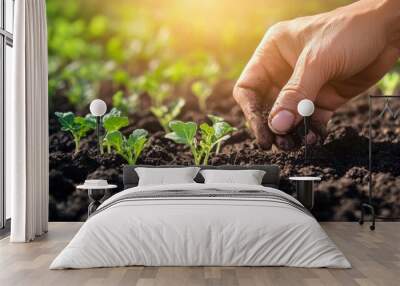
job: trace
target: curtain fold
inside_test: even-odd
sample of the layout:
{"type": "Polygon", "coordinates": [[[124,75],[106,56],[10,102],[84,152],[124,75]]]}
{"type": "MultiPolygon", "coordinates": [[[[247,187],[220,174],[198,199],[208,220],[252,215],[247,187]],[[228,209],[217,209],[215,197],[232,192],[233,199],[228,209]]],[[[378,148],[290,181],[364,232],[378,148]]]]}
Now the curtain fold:
{"type": "Polygon", "coordinates": [[[47,231],[48,225],[48,83],[47,60],[47,29],[45,0],[21,0],[15,2],[14,62],[13,83],[13,93],[9,101],[10,109],[6,118],[8,142],[10,146],[6,146],[7,153],[6,164],[9,170],[6,180],[6,185],[11,188],[12,197],[11,230],[10,242],[28,242],[47,231]]]}

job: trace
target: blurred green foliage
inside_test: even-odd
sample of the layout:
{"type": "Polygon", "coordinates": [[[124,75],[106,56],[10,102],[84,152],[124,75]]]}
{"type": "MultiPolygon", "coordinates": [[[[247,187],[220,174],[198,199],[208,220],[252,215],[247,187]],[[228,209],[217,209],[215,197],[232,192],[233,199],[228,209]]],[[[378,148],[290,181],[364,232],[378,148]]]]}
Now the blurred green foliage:
{"type": "Polygon", "coordinates": [[[175,119],[179,116],[185,104],[185,100],[183,98],[179,98],[179,99],[167,105],[157,106],[159,107],[155,106],[151,107],[151,111],[155,117],[156,117],[166,133],[170,132],[169,126],[169,122],[170,122],[175,119]]]}
{"type": "Polygon", "coordinates": [[[388,73],[379,81],[378,86],[379,89],[383,95],[396,95],[400,88],[400,60],[399,60],[396,65],[391,72],[388,73]]]}
{"type": "Polygon", "coordinates": [[[124,114],[128,115],[133,113],[137,110],[138,102],[138,95],[137,93],[133,93],[128,96],[125,96],[123,91],[119,90],[112,97],[112,106],[119,110],[124,114]]]}
{"type": "Polygon", "coordinates": [[[206,82],[212,90],[217,80],[237,78],[246,62],[269,26],[281,20],[322,12],[352,2],[348,0],[311,0],[299,2],[288,0],[253,0],[249,1],[229,0],[167,0],[117,0],[113,1],[97,0],[47,0],[49,71],[49,87],[50,107],[55,108],[52,104],[55,96],[65,96],[78,112],[82,112],[93,98],[99,97],[107,99],[125,113],[133,113],[135,108],[134,100],[130,100],[130,96],[145,93],[149,94],[156,108],[164,105],[169,97],[179,97],[175,91],[181,86],[197,81],[206,82]]]}

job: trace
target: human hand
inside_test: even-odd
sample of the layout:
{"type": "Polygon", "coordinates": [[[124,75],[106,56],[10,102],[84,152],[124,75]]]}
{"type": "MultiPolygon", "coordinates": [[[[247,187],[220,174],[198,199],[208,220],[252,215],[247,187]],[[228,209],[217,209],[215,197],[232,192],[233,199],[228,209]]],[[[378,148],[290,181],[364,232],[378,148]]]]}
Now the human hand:
{"type": "Polygon", "coordinates": [[[316,142],[319,136],[324,135],[325,126],[335,110],[376,83],[393,67],[400,55],[400,0],[362,0],[326,13],[279,23],[268,30],[243,72],[235,86],[233,94],[235,99],[241,107],[260,145],[268,150],[273,144],[284,150],[293,148],[293,141],[289,133],[300,123],[301,117],[297,112],[297,104],[306,97],[315,103],[315,111],[311,119],[311,131],[307,136],[307,142],[311,144],[316,142]],[[267,107],[272,108],[267,120],[264,116],[267,107]]]}

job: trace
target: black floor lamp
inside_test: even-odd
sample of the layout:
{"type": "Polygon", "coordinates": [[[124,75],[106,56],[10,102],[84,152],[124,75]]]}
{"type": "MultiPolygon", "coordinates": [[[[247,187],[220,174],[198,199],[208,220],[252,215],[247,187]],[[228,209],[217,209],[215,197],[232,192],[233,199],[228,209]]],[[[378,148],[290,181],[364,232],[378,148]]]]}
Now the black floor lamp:
{"type": "Polygon", "coordinates": [[[308,146],[307,141],[307,136],[309,129],[309,120],[312,115],[313,114],[315,109],[314,104],[311,100],[307,99],[303,99],[298,103],[297,110],[300,115],[303,116],[304,120],[304,137],[305,151],[304,155],[305,163],[309,162],[308,161],[308,154],[307,150],[308,146]]]}
{"type": "Polygon", "coordinates": [[[98,143],[98,150],[99,154],[102,154],[103,152],[100,128],[101,128],[101,117],[105,114],[107,110],[107,106],[105,102],[100,99],[96,99],[91,102],[90,107],[90,111],[92,115],[96,117],[96,132],[98,143]]]}
{"type": "MultiPolygon", "coordinates": [[[[372,201],[373,192],[372,187],[372,164],[373,160],[372,155],[373,142],[372,137],[372,101],[376,99],[385,99],[385,103],[384,107],[382,111],[378,116],[382,119],[384,115],[388,112],[393,120],[397,119],[400,115],[400,111],[394,112],[390,105],[390,99],[396,99],[400,100],[400,96],[391,95],[373,96],[369,95],[369,121],[368,119],[369,130],[368,137],[369,135],[369,163],[368,167],[369,171],[368,178],[368,202],[362,203],[361,208],[361,217],[359,221],[361,225],[364,223],[365,210],[369,209],[372,215],[370,229],[375,231],[375,222],[376,218],[385,219],[384,217],[380,217],[376,216],[376,211],[372,201]]],[[[397,220],[400,218],[388,218],[391,219],[397,220]]]]}

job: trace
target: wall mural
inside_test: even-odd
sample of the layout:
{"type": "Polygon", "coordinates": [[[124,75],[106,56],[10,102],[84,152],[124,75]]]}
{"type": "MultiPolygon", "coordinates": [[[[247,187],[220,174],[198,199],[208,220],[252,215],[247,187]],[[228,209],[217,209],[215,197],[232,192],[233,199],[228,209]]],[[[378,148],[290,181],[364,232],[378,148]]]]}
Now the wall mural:
{"type": "MultiPolygon", "coordinates": [[[[87,178],[105,179],[122,189],[122,167],[126,164],[177,165],[208,164],[212,165],[277,164],[282,170],[281,189],[292,195],[296,189],[288,177],[299,175],[322,176],[322,181],[316,186],[314,214],[321,221],[342,220],[353,221],[359,219],[361,202],[368,200],[368,110],[368,94],[361,95],[337,111],[328,125],[327,136],[308,149],[309,161],[304,160],[303,125],[293,132],[293,149],[287,152],[275,147],[265,151],[257,145],[240,108],[232,98],[232,89],[246,62],[269,26],[281,20],[326,11],[350,1],[310,1],[294,7],[292,1],[263,1],[253,0],[251,5],[228,5],[228,1],[151,1],[47,0],[49,44],[50,194],[50,221],[77,221],[86,219],[88,202],[86,192],[76,190],[76,186],[87,178]],[[90,115],[89,105],[96,97],[107,103],[107,111],[100,125],[103,138],[99,151],[96,129],[96,118],[90,115]],[[190,138],[179,138],[181,130],[191,134],[190,138]],[[201,145],[193,146],[195,138],[201,145]]],[[[374,202],[380,217],[400,217],[400,136],[400,100],[392,99],[375,100],[372,107],[373,177],[374,202]]],[[[400,85],[400,65],[369,91],[370,95],[395,94],[400,85]]]]}

